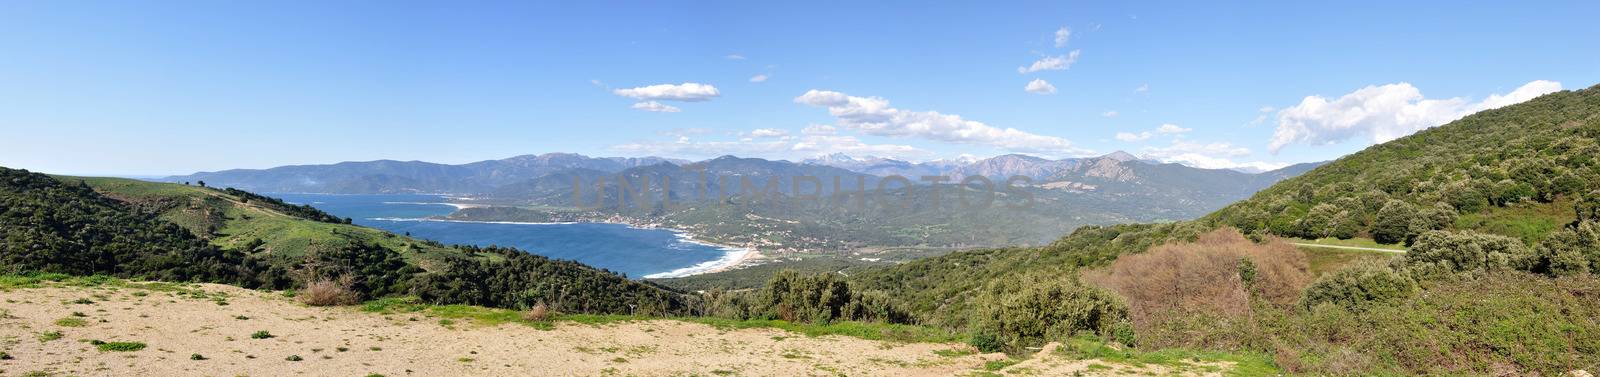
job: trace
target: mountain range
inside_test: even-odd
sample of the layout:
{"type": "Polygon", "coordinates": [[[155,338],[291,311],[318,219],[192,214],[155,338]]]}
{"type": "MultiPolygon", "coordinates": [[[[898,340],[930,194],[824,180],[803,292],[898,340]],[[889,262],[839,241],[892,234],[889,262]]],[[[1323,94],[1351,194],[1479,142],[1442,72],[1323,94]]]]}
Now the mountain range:
{"type": "Polygon", "coordinates": [[[232,170],[165,178],[171,182],[204,181],[212,187],[234,187],[261,192],[305,192],[342,194],[437,193],[468,196],[490,208],[467,208],[450,215],[452,219],[474,221],[608,221],[681,229],[718,243],[804,252],[856,250],[877,247],[926,247],[946,249],[986,246],[1039,245],[1083,225],[1194,219],[1318,165],[1312,162],[1256,174],[1223,169],[1205,169],[1141,159],[1122,151],[1101,156],[1055,160],[1018,154],[916,163],[885,158],[827,155],[799,162],[726,156],[695,162],[660,157],[613,158],[554,153],[453,165],[422,162],[379,161],[281,167],[261,170],[232,170]],[[973,176],[987,179],[997,201],[995,206],[974,209],[956,206],[956,194],[985,188],[973,176]],[[915,202],[910,208],[843,206],[838,202],[809,202],[792,200],[811,195],[837,199],[836,194],[882,203],[915,202]],[[924,176],[946,176],[944,184],[931,184],[924,176]],[[886,201],[874,194],[880,185],[888,189],[886,201]],[[1006,205],[1024,201],[1032,204],[1018,209],[1006,205]]]}
{"type": "MultiPolygon", "coordinates": [[[[1060,182],[1062,187],[1091,182],[1137,185],[1251,181],[1274,181],[1314,168],[1316,163],[1300,164],[1268,172],[1250,173],[1224,169],[1205,169],[1141,159],[1119,150],[1103,156],[1054,160],[1013,153],[984,159],[968,158],[917,163],[880,157],[854,157],[842,154],[827,155],[798,162],[727,156],[697,162],[663,157],[593,157],[569,153],[546,153],[455,165],[416,161],[383,160],[316,165],[295,165],[261,169],[236,169],[161,178],[160,182],[208,182],[211,186],[232,187],[253,191],[352,194],[400,193],[435,193],[508,196],[554,181],[569,190],[572,176],[589,179],[664,164],[713,175],[790,176],[807,175],[825,178],[837,176],[853,179],[858,175],[866,175],[871,183],[878,177],[897,175],[918,183],[923,176],[947,176],[953,183],[970,176],[983,176],[998,184],[1013,176],[1024,176],[1039,184],[1060,182]]],[[[1248,185],[1252,191],[1265,185],[1248,185]]]]}

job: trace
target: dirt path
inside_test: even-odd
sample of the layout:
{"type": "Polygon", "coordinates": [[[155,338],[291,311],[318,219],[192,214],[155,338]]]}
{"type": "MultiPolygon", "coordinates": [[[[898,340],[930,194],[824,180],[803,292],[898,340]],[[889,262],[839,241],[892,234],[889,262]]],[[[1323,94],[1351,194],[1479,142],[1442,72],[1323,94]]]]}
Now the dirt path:
{"type": "Polygon", "coordinates": [[[1290,243],[1297,246],[1308,247],[1330,248],[1339,249],[1356,250],[1373,251],[1393,253],[1400,253],[1402,254],[1406,252],[1405,250],[1364,247],[1349,246],[1331,245],[1307,243],[1290,243]]]}
{"type": "MultiPolygon", "coordinates": [[[[217,285],[189,285],[177,290],[122,287],[45,287],[0,291],[0,349],[12,358],[0,361],[0,376],[18,376],[41,371],[50,375],[117,376],[141,375],[158,376],[338,376],[581,375],[964,375],[984,373],[984,366],[1006,359],[1004,355],[952,351],[969,349],[960,344],[902,344],[835,336],[811,337],[770,329],[721,330],[706,325],[670,320],[657,320],[601,325],[562,323],[549,331],[518,324],[487,326],[445,321],[420,314],[383,315],[346,308],[306,308],[278,294],[217,285]],[[91,341],[144,343],[146,347],[132,351],[101,350],[91,341]],[[251,335],[264,330],[272,336],[257,340],[251,335]]],[[[1158,368],[1105,370],[1085,361],[1028,359],[1029,371],[1069,374],[1073,371],[1126,373],[1163,372],[1158,368]]]]}

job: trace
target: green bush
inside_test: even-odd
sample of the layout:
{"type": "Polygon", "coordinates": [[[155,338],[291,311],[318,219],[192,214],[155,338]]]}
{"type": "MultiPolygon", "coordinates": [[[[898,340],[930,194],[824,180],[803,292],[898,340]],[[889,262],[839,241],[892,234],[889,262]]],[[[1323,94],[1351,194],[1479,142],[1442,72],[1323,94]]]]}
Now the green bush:
{"type": "Polygon", "coordinates": [[[1378,211],[1370,232],[1376,242],[1384,244],[1394,244],[1404,242],[1410,239],[1413,220],[1418,216],[1418,212],[1411,204],[1398,200],[1390,200],[1378,211]]]}
{"type": "Polygon", "coordinates": [[[1064,340],[1084,331],[1103,336],[1114,336],[1115,325],[1129,322],[1127,306],[1112,293],[1082,284],[1071,278],[1048,275],[1029,275],[1007,280],[999,280],[988,285],[979,301],[975,322],[977,329],[975,333],[990,337],[1007,351],[1015,352],[1053,340],[1064,340]]]}
{"type": "Polygon", "coordinates": [[[785,269],[774,274],[761,290],[746,292],[730,292],[715,290],[703,294],[706,315],[737,320],[756,319],[777,319],[791,322],[825,324],[838,321],[855,321],[896,323],[905,324],[914,322],[912,316],[881,292],[863,291],[833,273],[803,274],[793,270],[785,269]]]}
{"type": "Polygon", "coordinates": [[[1302,306],[1309,309],[1326,303],[1350,310],[1359,311],[1372,304],[1392,302],[1410,297],[1417,292],[1418,286],[1412,279],[1381,262],[1370,260],[1364,260],[1319,278],[1305,289],[1301,301],[1302,306]]]}
{"type": "Polygon", "coordinates": [[[1533,267],[1533,271],[1556,276],[1563,276],[1600,273],[1600,222],[1586,220],[1577,225],[1552,234],[1540,242],[1536,250],[1536,260],[1533,267]]]}
{"type": "Polygon", "coordinates": [[[1531,270],[1536,260],[1534,252],[1516,238],[1465,231],[1456,232],[1446,231],[1432,231],[1420,236],[1405,255],[1403,260],[1406,267],[1421,276],[1443,273],[1494,270],[1531,270]]]}

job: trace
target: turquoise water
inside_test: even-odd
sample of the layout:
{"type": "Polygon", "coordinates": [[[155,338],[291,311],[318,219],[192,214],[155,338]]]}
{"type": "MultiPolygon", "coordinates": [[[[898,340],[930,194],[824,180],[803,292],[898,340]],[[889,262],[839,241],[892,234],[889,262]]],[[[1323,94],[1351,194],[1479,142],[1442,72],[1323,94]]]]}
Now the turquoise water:
{"type": "Polygon", "coordinates": [[[680,275],[716,265],[740,251],[688,241],[681,233],[668,230],[636,228],[619,224],[589,223],[569,223],[547,224],[429,221],[424,217],[446,215],[454,211],[454,207],[444,204],[444,197],[429,195],[368,195],[270,194],[286,201],[298,204],[308,204],[337,216],[352,218],[355,224],[450,244],[495,245],[513,247],[552,258],[574,260],[588,265],[621,273],[633,278],[680,275]]]}

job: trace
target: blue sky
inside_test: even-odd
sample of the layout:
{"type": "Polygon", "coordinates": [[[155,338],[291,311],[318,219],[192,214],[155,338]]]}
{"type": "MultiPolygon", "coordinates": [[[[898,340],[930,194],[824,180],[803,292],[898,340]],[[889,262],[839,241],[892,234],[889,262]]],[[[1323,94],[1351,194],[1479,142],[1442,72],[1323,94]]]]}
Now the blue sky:
{"type": "Polygon", "coordinates": [[[834,152],[925,160],[1021,152],[1057,158],[1119,151],[1206,167],[1266,167],[1332,158],[1476,111],[1521,101],[1552,90],[1585,88],[1600,81],[1600,28],[1593,27],[1596,2],[1530,2],[1463,8],[1457,3],[1334,3],[1052,2],[939,4],[923,2],[585,2],[581,4],[368,2],[107,2],[23,1],[0,4],[0,166],[60,173],[146,175],[354,160],[396,159],[457,163],[534,153],[571,152],[605,156],[661,155],[695,159],[726,155],[794,159],[834,152]]]}

